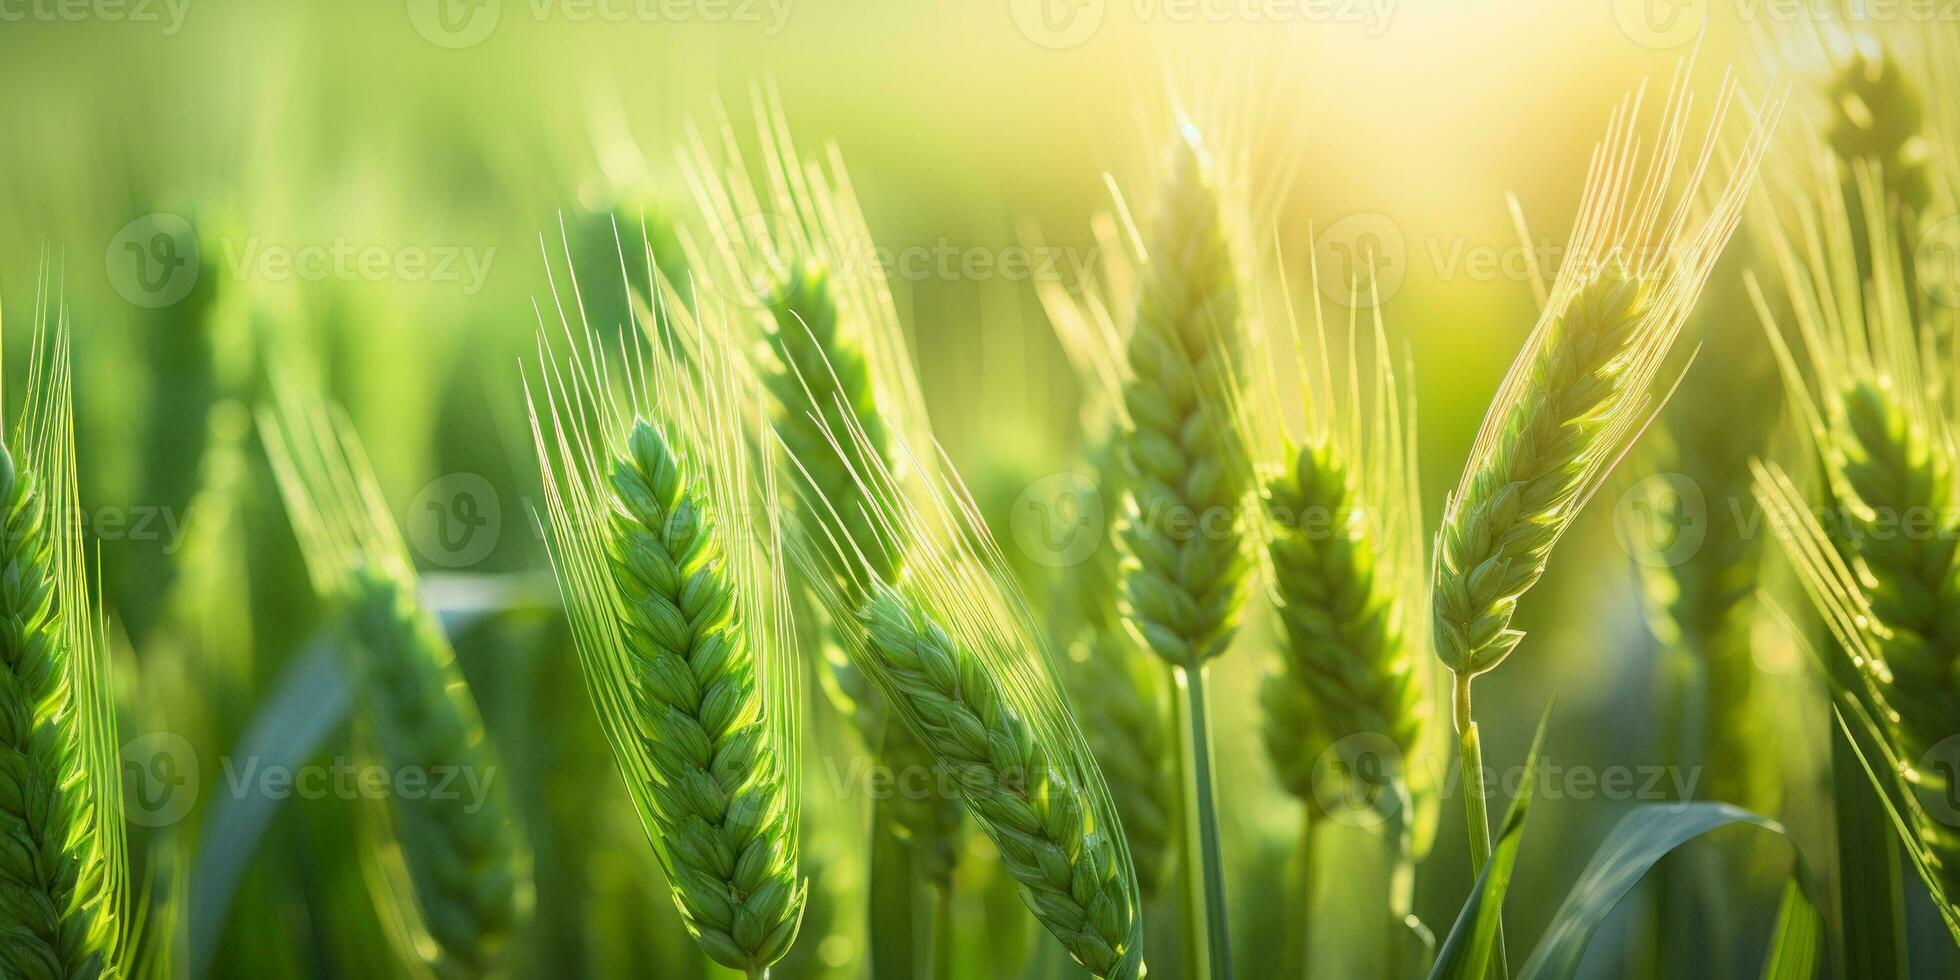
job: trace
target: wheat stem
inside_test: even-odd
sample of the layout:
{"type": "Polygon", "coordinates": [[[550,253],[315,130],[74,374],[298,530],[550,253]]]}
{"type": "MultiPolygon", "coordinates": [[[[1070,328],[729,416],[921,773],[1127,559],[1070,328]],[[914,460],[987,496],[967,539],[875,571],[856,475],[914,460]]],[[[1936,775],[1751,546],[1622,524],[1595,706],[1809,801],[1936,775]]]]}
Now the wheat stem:
{"type": "MultiPolygon", "coordinates": [[[[1173,763],[1172,784],[1175,790],[1172,812],[1175,822],[1173,829],[1177,856],[1175,883],[1178,904],[1183,976],[1201,979],[1208,977],[1208,960],[1205,952],[1207,932],[1203,910],[1203,897],[1195,830],[1190,803],[1193,793],[1192,755],[1188,738],[1172,738],[1173,763]]],[[[1172,733],[1188,732],[1188,706],[1181,672],[1174,666],[1164,663],[1163,670],[1171,690],[1170,725],[1172,733]]]]}
{"type": "Polygon", "coordinates": [[[908,978],[918,975],[922,961],[915,922],[919,893],[919,876],[914,872],[915,848],[897,832],[893,810],[884,800],[873,800],[870,831],[868,881],[868,961],[872,978],[908,978]]]}
{"type": "Polygon", "coordinates": [[[1189,710],[1187,714],[1194,785],[1193,812],[1198,838],[1199,865],[1202,869],[1202,894],[1207,936],[1209,975],[1220,980],[1230,980],[1232,973],[1221,842],[1213,793],[1213,761],[1204,664],[1180,669],[1185,681],[1189,710]]]}
{"type": "Polygon", "coordinates": [[[1284,970],[1284,975],[1291,977],[1305,976],[1312,953],[1313,904],[1316,867],[1314,848],[1319,823],[1309,806],[1302,815],[1299,842],[1299,859],[1297,869],[1298,906],[1292,919],[1295,924],[1288,937],[1284,970]]]}
{"type": "MultiPolygon", "coordinates": [[[[1202,664],[1226,650],[1239,625],[1248,573],[1240,511],[1249,474],[1246,450],[1232,424],[1231,394],[1242,344],[1240,289],[1231,233],[1212,163],[1195,127],[1184,124],[1174,145],[1173,171],[1159,207],[1138,290],[1135,321],[1125,352],[1131,375],[1123,392],[1128,421],[1123,457],[1130,499],[1119,537],[1132,557],[1125,585],[1130,621],[1155,653],[1178,669],[1188,696],[1203,693],[1202,664]]],[[[1184,805],[1198,835],[1194,869],[1200,905],[1189,911],[1206,926],[1208,958],[1216,978],[1228,960],[1221,870],[1211,866],[1218,855],[1210,762],[1203,704],[1191,699],[1185,720],[1189,729],[1192,796],[1184,805]]]]}
{"type": "MultiPolygon", "coordinates": [[[[1471,867],[1473,879],[1483,874],[1493,851],[1483,756],[1478,727],[1471,710],[1471,676],[1458,674],[1454,683],[1454,718],[1459,741],[1460,764],[1470,844],[1471,867]]],[[[1500,911],[1500,920],[1492,953],[1500,979],[1509,976],[1500,911]]]]}
{"type": "Polygon", "coordinates": [[[954,980],[957,970],[954,954],[954,932],[953,897],[950,885],[932,889],[934,942],[932,960],[932,977],[936,980],[954,980]]]}

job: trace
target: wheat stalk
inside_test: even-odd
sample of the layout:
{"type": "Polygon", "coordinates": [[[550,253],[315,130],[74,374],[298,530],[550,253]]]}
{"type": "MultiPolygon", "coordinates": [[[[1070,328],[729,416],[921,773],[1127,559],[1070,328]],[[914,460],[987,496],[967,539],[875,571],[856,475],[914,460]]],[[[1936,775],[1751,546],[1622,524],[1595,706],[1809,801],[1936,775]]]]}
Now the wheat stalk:
{"type": "Polygon", "coordinates": [[[1217,172],[1195,127],[1186,124],[1173,144],[1171,169],[1145,249],[1126,360],[1130,375],[1122,391],[1127,422],[1122,463],[1130,497],[1118,535],[1133,559],[1125,582],[1131,620],[1152,650],[1177,668],[1197,668],[1226,649],[1239,622],[1248,575],[1240,510],[1249,477],[1249,462],[1231,424],[1226,393],[1239,371],[1242,344],[1241,291],[1230,222],[1221,199],[1217,172]]]}
{"type": "Polygon", "coordinates": [[[894,703],[918,737],[949,770],[970,812],[994,839],[1036,918],[1091,972],[1102,978],[1140,974],[1140,946],[1136,937],[1135,881],[1110,825],[1057,760],[1054,739],[1045,736],[1017,710],[980,655],[953,640],[919,598],[879,584],[860,612],[880,682],[893,690],[894,703]]]}
{"type": "Polygon", "coordinates": [[[1606,141],[1596,153],[1575,228],[1549,302],[1487,413],[1459,485],[1449,499],[1437,545],[1434,594],[1436,650],[1445,665],[1464,679],[1489,670],[1505,659],[1523,635],[1507,628],[1518,599],[1542,575],[1552,547],[1648,420],[1654,405],[1650,390],[1720,250],[1733,230],[1763,149],[1775,105],[1763,113],[1740,161],[1730,168],[1713,210],[1689,226],[1695,191],[1703,179],[1734,86],[1725,85],[1705,142],[1674,208],[1665,209],[1686,125],[1687,90],[1678,82],[1664,111],[1661,139],[1643,168],[1637,131],[1638,95],[1615,111],[1606,141]]]}
{"type": "Polygon", "coordinates": [[[0,834],[9,844],[0,853],[0,975],[27,978],[115,978],[130,973],[131,936],[116,726],[106,651],[91,602],[78,515],[71,401],[69,327],[65,311],[49,312],[49,286],[44,277],[34,311],[35,336],[25,408],[0,455],[0,564],[7,569],[6,587],[0,590],[0,787],[0,834]]]}
{"type": "MultiPolygon", "coordinates": [[[[695,268],[708,270],[703,289],[744,309],[760,307],[759,315],[742,319],[743,347],[763,352],[756,360],[774,428],[791,453],[806,461],[812,483],[838,508],[854,540],[870,540],[865,508],[847,469],[831,460],[823,433],[856,425],[887,466],[893,466],[893,428],[923,431],[924,407],[881,270],[871,265],[875,251],[842,163],[832,147],[825,166],[799,158],[775,92],[754,95],[760,178],[751,172],[725,116],[717,131],[725,160],[718,166],[698,130],[681,162],[711,239],[686,242],[695,268]]],[[[873,801],[873,971],[913,973],[923,955],[912,948],[912,936],[923,936],[935,956],[949,955],[952,938],[915,927],[911,922],[913,876],[931,886],[940,922],[950,921],[951,890],[961,843],[961,807],[947,793],[895,794],[873,801]],[[890,829],[910,855],[894,853],[882,838],[890,829]]],[[[836,644],[824,645],[823,688],[887,771],[909,777],[931,768],[931,757],[902,724],[893,723],[880,695],[836,644]]],[[[892,579],[903,556],[872,555],[881,578],[892,579]]]]}
{"type": "Polygon", "coordinates": [[[497,778],[500,761],[486,740],[477,705],[441,626],[417,595],[414,570],[356,433],[339,409],[282,383],[275,404],[259,409],[259,429],[316,591],[334,603],[347,641],[345,660],[362,703],[361,736],[364,749],[392,773],[418,769],[434,781],[450,770],[485,788],[482,800],[438,792],[393,795],[372,807],[374,841],[367,870],[388,927],[407,958],[426,963],[441,976],[475,977],[499,971],[503,952],[533,911],[530,855],[497,778]]]}
{"type": "MultiPolygon", "coordinates": [[[[1269,565],[1273,599],[1286,640],[1280,670],[1263,685],[1269,753],[1287,788],[1303,800],[1314,800],[1313,768],[1322,753],[1344,738],[1362,733],[1384,737],[1404,759],[1404,777],[1421,768],[1405,764],[1421,752],[1429,711],[1422,592],[1421,517],[1414,460],[1414,401],[1402,386],[1382,328],[1379,305],[1365,344],[1354,311],[1367,304],[1359,297],[1349,310],[1347,368],[1336,381],[1315,269],[1311,344],[1289,302],[1289,346],[1294,352],[1296,381],[1307,389],[1304,431],[1294,435],[1276,366],[1255,376],[1254,394],[1236,410],[1244,441],[1264,463],[1260,533],[1269,565]],[[1373,399],[1361,388],[1365,360],[1373,399]]],[[[1352,283],[1357,292],[1372,284],[1352,283]]]]}
{"type": "Polygon", "coordinates": [[[1479,738],[1471,712],[1471,681],[1509,656],[1523,635],[1509,626],[1519,598],[1542,576],[1553,547],[1656,411],[1651,389],[1719,253],[1736,226],[1781,102],[1765,106],[1705,214],[1694,209],[1736,87],[1725,78],[1698,156],[1675,188],[1688,121],[1690,61],[1678,66],[1654,146],[1644,153],[1638,129],[1643,89],[1620,104],[1593,159],[1573,232],[1540,319],[1485,416],[1461,480],[1448,501],[1435,545],[1432,598],[1436,655],[1455,676],[1454,719],[1461,746],[1474,871],[1480,872],[1490,850],[1479,738]]]}
{"type": "MultiPolygon", "coordinates": [[[[1101,978],[1133,978],[1144,970],[1136,874],[1108,786],[1072,717],[1028,608],[971,500],[956,482],[900,482],[875,451],[869,437],[847,414],[843,431],[823,429],[829,453],[847,467],[866,513],[869,539],[850,537],[851,522],[821,492],[807,463],[789,453],[806,530],[794,540],[796,553],[839,629],[852,661],[874,682],[900,721],[949,774],[968,813],[994,842],[1035,918],[1084,966],[1101,978]],[[887,582],[876,571],[897,555],[905,556],[905,573],[887,582]]],[[[897,455],[907,470],[926,471],[900,435],[897,455]]]]}
{"type": "MultiPolygon", "coordinates": [[[[844,431],[847,419],[864,432],[871,447],[888,466],[894,464],[891,432],[878,412],[870,362],[859,340],[846,330],[830,271],[808,260],[779,271],[770,291],[763,337],[772,359],[765,363],[761,380],[771,396],[775,429],[791,453],[809,461],[810,479],[839,510],[854,540],[870,540],[867,511],[856,502],[860,494],[847,469],[826,458],[823,431],[844,431]]],[[[854,720],[867,746],[876,748],[885,764],[895,772],[914,771],[930,758],[902,726],[886,725],[886,711],[876,691],[834,647],[827,659],[829,692],[854,720]]],[[[943,890],[949,887],[957,858],[959,810],[956,800],[931,794],[915,799],[901,794],[883,802],[894,823],[912,845],[925,880],[943,890]]],[[[880,577],[893,578],[897,559],[871,555],[880,577]]]]}
{"type": "Polygon", "coordinates": [[[1222,853],[1214,801],[1205,665],[1227,649],[1240,623],[1250,570],[1243,513],[1252,467],[1230,413],[1245,339],[1239,240],[1243,220],[1235,176],[1213,159],[1196,124],[1180,117],[1164,184],[1138,266],[1133,322],[1124,348],[1122,471],[1128,493],[1118,534],[1127,555],[1124,614],[1149,648],[1170,665],[1184,688],[1183,715],[1190,742],[1179,762],[1190,769],[1188,810],[1198,832],[1189,871],[1202,881],[1188,915],[1204,924],[1204,947],[1211,976],[1227,980],[1231,977],[1222,853]]]}
{"type": "Polygon", "coordinates": [[[761,977],[786,953],[798,934],[809,886],[797,877],[800,834],[799,679],[766,459],[753,460],[752,412],[760,393],[738,364],[698,341],[705,328],[684,308],[663,311],[652,351],[636,341],[610,361],[590,329],[559,321],[568,353],[561,363],[541,321],[539,389],[530,401],[533,433],[546,487],[548,542],[595,707],[686,926],[710,959],[761,977]],[[692,352],[684,361],[676,352],[684,334],[692,352]]]}
{"type": "MultiPolygon", "coordinates": [[[[1774,464],[1757,468],[1757,494],[1833,639],[1829,667],[1857,704],[1845,724],[1874,730],[1885,759],[1862,758],[1855,747],[1849,762],[1893,789],[1881,797],[1957,936],[1960,924],[1960,833],[1928,812],[1912,794],[1949,792],[1949,776],[1928,754],[1960,727],[1960,686],[1954,682],[1955,650],[1960,648],[1960,566],[1954,547],[1960,532],[1960,494],[1956,492],[1952,389],[1941,355],[1952,331],[1950,317],[1916,315],[1900,255],[1881,206],[1890,185],[1875,168],[1860,162],[1847,169],[1822,154],[1814,161],[1813,195],[1790,198],[1787,219],[1769,221],[1789,315],[1776,317],[1759,288],[1754,292],[1791,399],[1836,507],[1828,527],[1806,504],[1790,479],[1774,464]]],[[[1857,791],[1856,774],[1840,793],[1857,791]]]]}
{"type": "MultiPolygon", "coordinates": [[[[1254,320],[1250,345],[1276,354],[1233,393],[1232,417],[1260,470],[1261,509],[1254,524],[1283,638],[1278,670],[1268,674],[1261,689],[1268,754],[1285,788],[1309,806],[1302,841],[1302,903],[1312,905],[1314,831],[1327,802],[1370,801],[1390,832],[1392,920],[1427,935],[1412,913],[1413,867],[1433,838],[1436,811],[1429,772],[1432,661],[1424,655],[1427,641],[1422,522],[1415,457],[1415,401],[1395,370],[1372,280],[1352,281],[1343,365],[1337,372],[1322,305],[1318,264],[1310,265],[1311,317],[1304,320],[1285,289],[1287,335],[1269,340],[1254,320]],[[1294,384],[1302,390],[1300,411],[1288,411],[1294,384]],[[1372,324],[1362,327],[1359,310],[1373,308],[1372,324]],[[1291,378],[1283,367],[1291,350],[1291,378]]],[[[1304,935],[1295,949],[1304,962],[1304,935]]]]}

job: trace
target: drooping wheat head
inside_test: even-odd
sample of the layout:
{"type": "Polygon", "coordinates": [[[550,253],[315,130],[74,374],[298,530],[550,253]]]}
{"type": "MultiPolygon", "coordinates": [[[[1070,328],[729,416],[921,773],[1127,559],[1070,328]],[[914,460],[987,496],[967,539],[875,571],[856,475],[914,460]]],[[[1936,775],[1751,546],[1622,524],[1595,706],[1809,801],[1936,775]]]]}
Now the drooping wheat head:
{"type": "Polygon", "coordinates": [[[789,950],[800,927],[809,884],[798,878],[800,803],[800,684],[769,461],[755,456],[760,392],[738,361],[699,339],[726,329],[698,321],[688,309],[667,309],[659,317],[666,333],[632,341],[611,358],[592,332],[565,319],[540,329],[540,372],[530,395],[533,434],[545,484],[547,538],[592,701],[688,931],[713,961],[760,977],[789,950]]]}
{"type": "Polygon", "coordinates": [[[1652,388],[1711,268],[1738,220],[1781,102],[1773,101],[1754,115],[1752,130],[1719,181],[1712,205],[1697,214],[1697,201],[1736,89],[1725,80],[1699,153],[1677,185],[1690,103],[1684,62],[1663,110],[1658,140],[1644,153],[1638,128],[1641,93],[1634,94],[1614,112],[1605,141],[1596,149],[1573,233],[1541,318],[1486,414],[1461,480],[1447,503],[1434,557],[1433,626],[1437,656],[1458,676],[1459,704],[1470,678],[1499,664],[1523,636],[1509,626],[1519,598],[1542,576],[1553,547],[1656,410],[1652,388]]]}
{"type": "Polygon", "coordinates": [[[498,756],[487,740],[476,703],[436,614],[419,599],[413,564],[386,505],[357,435],[339,408],[282,382],[275,403],[259,409],[259,429],[316,591],[334,604],[362,714],[357,725],[362,750],[391,773],[421,772],[430,782],[481,787],[479,792],[393,793],[370,808],[372,844],[364,866],[385,922],[404,956],[444,976],[476,977],[499,972],[504,951],[532,912],[531,858],[500,781],[498,756]]]}
{"type": "MultiPolygon", "coordinates": [[[[841,161],[832,148],[826,167],[799,159],[774,90],[756,95],[756,127],[761,143],[761,181],[752,176],[726,118],[718,130],[725,162],[717,166],[699,132],[681,162],[712,238],[706,244],[688,240],[695,267],[709,270],[703,289],[757,315],[741,320],[746,345],[765,352],[756,359],[775,430],[791,453],[805,462],[811,483],[838,508],[853,540],[872,540],[867,514],[848,469],[829,452],[824,434],[857,426],[887,468],[896,468],[892,429],[922,434],[926,414],[882,271],[869,264],[875,252],[841,161]]],[[[915,771],[930,758],[901,725],[891,724],[879,695],[835,644],[825,647],[824,689],[893,772],[915,771]]],[[[885,801],[895,829],[912,844],[924,878],[943,887],[950,881],[958,851],[960,811],[957,801],[938,794],[898,794],[885,801]]],[[[869,555],[880,577],[890,580],[903,556],[869,555]]]]}
{"type": "Polygon", "coordinates": [[[0,451],[0,563],[6,572],[0,594],[0,838],[8,842],[0,851],[0,975],[40,980],[125,976],[132,965],[118,739],[106,651],[88,584],[76,484],[71,401],[69,328],[65,311],[53,310],[45,277],[34,310],[35,339],[24,410],[0,451]]]}
{"type": "MultiPolygon", "coordinates": [[[[1143,970],[1136,870],[1109,789],[1071,713],[1028,607],[970,498],[955,481],[902,484],[871,450],[867,434],[855,427],[825,434],[829,451],[847,464],[871,519],[872,539],[852,539],[839,510],[821,496],[800,459],[792,458],[809,530],[797,539],[799,561],[808,565],[854,663],[875,683],[896,716],[948,774],[969,814],[994,842],[1035,918],[1084,966],[1099,977],[1136,978],[1143,970]],[[893,582],[878,577],[873,551],[905,555],[903,570],[893,582]]],[[[901,437],[898,456],[913,470],[924,470],[901,437]]]]}
{"type": "Polygon", "coordinates": [[[1886,184],[1873,167],[1853,163],[1848,183],[1864,201],[1855,209],[1846,198],[1842,165],[1819,155],[1809,187],[1780,206],[1775,227],[1777,270],[1790,313],[1779,318],[1759,290],[1756,297],[1797,418],[1802,422],[1833,506],[1821,518],[1775,464],[1757,467],[1757,493],[1804,585],[1838,643],[1828,652],[1834,677],[1847,678],[1856,704],[1845,724],[1870,726],[1890,758],[1863,760],[1880,782],[1898,781],[1889,795],[1914,860],[1940,901],[1950,926],[1960,931],[1960,831],[1928,811],[1913,795],[1949,793],[1952,774],[1937,748],[1960,727],[1960,564],[1955,551],[1960,534],[1952,380],[1939,352],[1949,348],[1953,317],[1930,307],[1913,310],[1901,256],[1880,207],[1886,184]],[[1863,242],[1872,275],[1862,278],[1858,239],[1863,242]]]}

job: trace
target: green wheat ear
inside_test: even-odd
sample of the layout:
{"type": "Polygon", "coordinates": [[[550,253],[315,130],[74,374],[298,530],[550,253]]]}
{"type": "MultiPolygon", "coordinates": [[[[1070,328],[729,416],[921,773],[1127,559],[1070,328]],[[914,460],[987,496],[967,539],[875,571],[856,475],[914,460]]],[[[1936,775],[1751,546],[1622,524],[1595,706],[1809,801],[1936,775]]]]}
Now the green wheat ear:
{"type": "MultiPolygon", "coordinates": [[[[789,456],[803,529],[789,541],[840,634],[852,664],[875,684],[895,716],[952,778],[968,814],[994,842],[1033,916],[1084,966],[1100,978],[1134,978],[1144,971],[1137,875],[1110,790],[1067,704],[1027,605],[971,500],[954,479],[900,481],[850,414],[843,413],[843,430],[823,429],[823,451],[849,474],[866,521],[849,520],[812,475],[830,463],[789,456]],[[888,581],[878,571],[903,555],[903,571],[888,581]],[[870,537],[852,537],[852,527],[865,527],[870,537]]],[[[945,460],[926,465],[895,432],[895,455],[912,472],[931,472],[945,460]]]]}
{"type": "Polygon", "coordinates": [[[798,878],[801,764],[799,660],[789,620],[769,458],[753,429],[762,397],[754,378],[706,337],[720,337],[725,326],[676,308],[665,312],[666,339],[690,345],[687,359],[663,343],[650,350],[637,341],[621,349],[622,364],[610,365],[604,344],[562,322],[566,352],[540,336],[541,374],[529,398],[533,433],[545,485],[547,541],[595,709],[685,924],[701,948],[717,963],[761,977],[786,954],[800,929],[809,886],[798,878]]]}
{"type": "MultiPolygon", "coordinates": [[[[1473,873],[1481,873],[1492,852],[1479,727],[1472,714],[1472,681],[1507,658],[1524,635],[1510,626],[1520,598],[1542,577],[1554,546],[1657,412],[1657,385],[1679,333],[1737,223],[1784,101],[1778,97],[1753,114],[1747,136],[1721,173],[1710,166],[1737,88],[1725,79],[1697,157],[1683,163],[1691,98],[1686,81],[1693,63],[1679,64],[1662,115],[1660,139],[1642,142],[1639,93],[1622,102],[1609,121],[1606,139],[1595,151],[1575,225],[1540,318],[1486,413],[1458,486],[1448,499],[1435,545],[1431,578],[1433,644],[1438,658],[1453,675],[1453,723],[1458,736],[1473,873]],[[1702,202],[1703,183],[1719,184],[1719,191],[1702,202]]],[[[1491,958],[1496,973],[1507,969],[1501,928],[1491,958]]]]}
{"type": "MultiPolygon", "coordinates": [[[[789,454],[805,463],[808,479],[825,500],[833,502],[852,541],[875,539],[860,489],[825,441],[827,432],[861,431],[869,452],[896,471],[895,431],[923,432],[925,411],[889,294],[866,262],[875,252],[846,173],[833,149],[826,168],[799,159],[778,105],[762,99],[757,108],[763,181],[751,176],[724,118],[720,135],[729,163],[717,167],[698,133],[683,161],[706,225],[717,232],[711,242],[693,250],[692,266],[708,271],[702,288],[733,300],[736,308],[758,311],[742,321],[744,349],[752,349],[774,429],[789,454]]],[[[851,720],[864,743],[891,772],[916,772],[930,764],[930,756],[903,726],[892,722],[882,697],[837,645],[826,643],[820,684],[832,703],[851,720]]],[[[961,844],[960,804],[944,794],[898,795],[879,801],[880,815],[908,842],[919,876],[943,890],[950,888],[961,844]]],[[[882,579],[893,579],[904,557],[877,549],[866,556],[882,579]]]]}
{"type": "Polygon", "coordinates": [[[363,866],[386,924],[405,960],[425,964],[440,976],[471,977],[499,972],[505,950],[532,913],[531,858],[499,779],[499,760],[485,736],[477,705],[436,616],[419,599],[411,560],[388,512],[359,440],[338,408],[304,396],[282,383],[277,404],[260,409],[259,428],[316,590],[334,605],[345,640],[345,660],[363,708],[356,727],[363,750],[391,772],[422,770],[433,781],[450,771],[483,788],[482,800],[449,794],[399,795],[374,802],[363,830],[372,836],[363,866]]]}
{"type": "Polygon", "coordinates": [[[0,975],[25,978],[123,977],[133,965],[116,722],[106,656],[87,580],[74,466],[69,327],[65,312],[50,312],[45,281],[35,308],[36,335],[25,408],[0,452],[0,561],[6,573],[0,587],[0,834],[9,844],[0,851],[0,975]]]}
{"type": "Polygon", "coordinates": [[[1553,547],[1656,411],[1653,389],[1682,326],[1738,220],[1782,100],[1763,109],[1707,213],[1695,214],[1697,186],[1676,187],[1678,171],[1686,167],[1689,182],[1705,178],[1735,87],[1724,85],[1698,159],[1682,164],[1688,102],[1679,72],[1661,123],[1666,140],[1644,155],[1637,122],[1639,99],[1622,104],[1609,126],[1609,139],[1596,153],[1566,257],[1538,323],[1487,412],[1459,484],[1448,502],[1436,544],[1433,626],[1437,656],[1462,680],[1500,664],[1523,636],[1509,627],[1518,599],[1542,576],[1553,547]]]}
{"type": "Polygon", "coordinates": [[[1061,757],[1073,747],[1042,731],[980,652],[951,637],[922,599],[877,582],[859,612],[874,673],[913,732],[949,772],[972,815],[993,838],[1035,918],[1091,973],[1106,978],[1141,976],[1135,877],[1117,825],[1107,823],[1110,803],[1096,800],[1061,757]]]}
{"type": "Polygon", "coordinates": [[[1130,495],[1119,535],[1132,560],[1125,585],[1132,621],[1154,652],[1176,666],[1198,667],[1226,650],[1238,625],[1249,571],[1240,509],[1249,479],[1249,460],[1232,427],[1228,393],[1238,373],[1243,337],[1239,273],[1214,169],[1195,127],[1185,124],[1174,144],[1172,168],[1146,245],[1126,359],[1130,374],[1122,395],[1129,424],[1122,457],[1130,495]]]}

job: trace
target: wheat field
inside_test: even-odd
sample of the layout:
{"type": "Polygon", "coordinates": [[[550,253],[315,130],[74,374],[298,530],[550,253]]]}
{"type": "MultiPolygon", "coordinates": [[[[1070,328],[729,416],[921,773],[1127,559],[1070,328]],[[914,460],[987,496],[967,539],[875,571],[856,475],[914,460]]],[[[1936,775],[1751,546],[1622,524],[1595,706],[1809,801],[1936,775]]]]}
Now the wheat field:
{"type": "Polygon", "coordinates": [[[1905,2],[994,0],[973,4],[767,0],[428,0],[336,5],[199,0],[0,0],[0,942],[4,980],[649,977],[661,980],[1870,977],[1960,976],[1960,107],[1960,12],[1905,2]]]}

